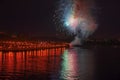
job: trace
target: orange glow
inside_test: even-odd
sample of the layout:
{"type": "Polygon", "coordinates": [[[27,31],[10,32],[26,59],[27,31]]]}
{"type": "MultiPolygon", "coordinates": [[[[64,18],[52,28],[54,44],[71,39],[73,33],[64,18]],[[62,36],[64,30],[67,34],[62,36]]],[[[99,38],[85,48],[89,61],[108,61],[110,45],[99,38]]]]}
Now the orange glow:
{"type": "Polygon", "coordinates": [[[64,47],[68,45],[67,43],[63,42],[56,42],[42,41],[0,41],[0,50],[8,50],[12,51],[17,50],[25,50],[38,49],[44,49],[51,48],[60,47],[64,47]]]}
{"type": "Polygon", "coordinates": [[[60,58],[61,57],[57,57],[58,59],[55,58],[55,56],[60,56],[65,48],[55,48],[57,49],[53,48],[55,49],[47,49],[41,50],[29,51],[13,52],[0,52],[0,72],[3,72],[3,74],[5,70],[6,73],[9,72],[7,73],[12,72],[18,72],[25,73],[25,71],[40,72],[40,71],[43,72],[47,70],[52,70],[47,68],[55,68],[53,67],[55,66],[58,66],[60,61],[60,58]],[[54,63],[55,59],[56,59],[56,63],[54,63]],[[50,62],[50,63],[49,65],[48,63],[46,62],[50,62]],[[50,64],[52,64],[51,66],[50,64]],[[53,65],[53,64],[55,65],[53,66],[53,65]]]}

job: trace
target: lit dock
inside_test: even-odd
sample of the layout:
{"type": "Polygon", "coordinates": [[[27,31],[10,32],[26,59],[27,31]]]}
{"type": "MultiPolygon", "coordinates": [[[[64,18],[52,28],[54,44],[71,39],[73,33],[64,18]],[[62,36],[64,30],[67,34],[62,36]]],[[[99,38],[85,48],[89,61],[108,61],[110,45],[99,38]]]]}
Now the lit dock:
{"type": "Polygon", "coordinates": [[[67,47],[68,44],[64,42],[60,42],[46,41],[0,41],[0,51],[15,51],[28,50],[34,50],[45,49],[54,48],[67,47]]]}

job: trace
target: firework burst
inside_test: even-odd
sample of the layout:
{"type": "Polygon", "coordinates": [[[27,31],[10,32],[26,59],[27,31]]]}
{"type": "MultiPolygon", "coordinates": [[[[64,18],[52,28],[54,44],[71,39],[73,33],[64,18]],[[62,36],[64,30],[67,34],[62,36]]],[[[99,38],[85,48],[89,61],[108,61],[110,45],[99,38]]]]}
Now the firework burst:
{"type": "Polygon", "coordinates": [[[62,30],[60,31],[64,31],[67,30],[70,34],[73,33],[71,34],[76,34],[81,38],[86,38],[90,35],[95,31],[97,27],[96,22],[94,18],[91,13],[92,11],[93,5],[94,5],[92,0],[61,0],[58,5],[59,5],[57,10],[56,11],[57,17],[55,16],[56,17],[55,20],[59,26],[59,28],[57,25],[57,29],[62,30]]]}

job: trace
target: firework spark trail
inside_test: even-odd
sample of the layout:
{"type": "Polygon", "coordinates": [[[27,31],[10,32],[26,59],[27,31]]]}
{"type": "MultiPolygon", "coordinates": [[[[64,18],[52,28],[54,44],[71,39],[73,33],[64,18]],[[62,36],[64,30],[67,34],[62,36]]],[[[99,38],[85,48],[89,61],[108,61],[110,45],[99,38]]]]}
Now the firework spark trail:
{"type": "Polygon", "coordinates": [[[96,22],[94,18],[91,14],[93,5],[93,0],[61,0],[60,2],[59,9],[57,13],[59,14],[59,19],[61,23],[62,25],[63,23],[64,28],[62,29],[66,28],[70,33],[72,33],[76,34],[78,38],[84,39],[88,37],[90,35],[95,31],[97,27],[96,22]]]}

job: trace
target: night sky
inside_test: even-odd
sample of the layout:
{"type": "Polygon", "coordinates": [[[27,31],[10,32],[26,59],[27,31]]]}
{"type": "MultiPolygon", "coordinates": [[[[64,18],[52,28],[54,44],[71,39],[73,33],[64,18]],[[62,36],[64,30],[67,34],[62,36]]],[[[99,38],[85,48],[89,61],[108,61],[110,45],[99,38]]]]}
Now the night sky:
{"type": "MultiPolygon", "coordinates": [[[[58,0],[0,0],[0,32],[5,32],[17,34],[27,34],[38,35],[38,36],[42,34],[51,35],[52,35],[56,34],[55,29],[55,25],[53,21],[53,18],[54,12],[57,7],[56,3],[57,3],[58,0]]],[[[120,37],[120,1],[118,0],[95,0],[96,5],[98,29],[96,31],[93,35],[93,37],[100,37],[105,38],[109,37],[113,38],[116,37],[120,37]]]]}
{"type": "Polygon", "coordinates": [[[98,28],[95,33],[94,35],[96,35],[96,37],[111,38],[119,38],[120,36],[120,1],[118,0],[96,0],[97,6],[99,7],[98,12],[98,20],[97,18],[98,22],[97,20],[98,24],[98,28]]]}

